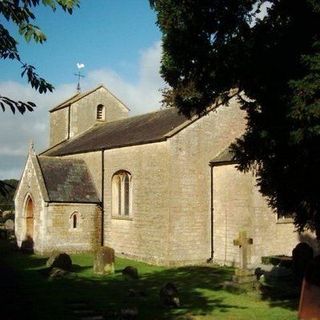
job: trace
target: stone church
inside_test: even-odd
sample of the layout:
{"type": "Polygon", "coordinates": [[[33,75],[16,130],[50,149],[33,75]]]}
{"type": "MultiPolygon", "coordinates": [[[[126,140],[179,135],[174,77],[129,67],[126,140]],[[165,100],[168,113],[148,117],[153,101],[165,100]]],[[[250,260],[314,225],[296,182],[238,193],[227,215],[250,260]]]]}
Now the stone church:
{"type": "Polygon", "coordinates": [[[253,265],[259,263],[262,256],[274,254],[290,254],[293,247],[300,241],[302,236],[295,232],[292,221],[279,216],[271,210],[255,186],[255,178],[249,173],[245,174],[238,171],[229,148],[230,144],[245,131],[245,117],[235,99],[231,99],[230,105],[214,105],[205,116],[186,119],[174,107],[136,116],[128,116],[129,109],[116,97],[102,85],[93,90],[77,94],[50,110],[50,147],[38,155],[31,149],[15,196],[16,218],[16,234],[19,246],[26,238],[32,239],[35,252],[46,253],[55,250],[70,252],[93,250],[96,246],[105,245],[114,248],[116,254],[152,263],[166,265],[178,265],[200,263],[213,260],[219,263],[236,264],[239,260],[239,247],[235,246],[233,240],[237,238],[240,231],[245,231],[252,240],[249,250],[249,263],[253,265]]]}

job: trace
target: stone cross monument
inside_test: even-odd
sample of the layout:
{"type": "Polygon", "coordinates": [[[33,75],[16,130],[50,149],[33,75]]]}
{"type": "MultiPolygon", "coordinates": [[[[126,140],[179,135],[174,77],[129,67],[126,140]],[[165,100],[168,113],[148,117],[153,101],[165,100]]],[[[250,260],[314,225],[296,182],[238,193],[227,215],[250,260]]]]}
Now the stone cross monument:
{"type": "Polygon", "coordinates": [[[251,282],[255,280],[255,277],[252,271],[248,269],[248,246],[253,244],[253,240],[252,238],[248,238],[247,235],[246,231],[240,231],[239,234],[238,239],[235,239],[233,242],[234,245],[239,247],[240,262],[239,266],[240,267],[235,270],[235,274],[233,278],[233,281],[239,283],[251,282]]]}

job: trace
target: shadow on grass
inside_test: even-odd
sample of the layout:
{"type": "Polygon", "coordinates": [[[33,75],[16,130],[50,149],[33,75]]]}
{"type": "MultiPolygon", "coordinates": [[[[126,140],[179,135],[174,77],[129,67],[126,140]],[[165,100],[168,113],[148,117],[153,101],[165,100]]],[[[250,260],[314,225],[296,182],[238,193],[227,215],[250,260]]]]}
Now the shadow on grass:
{"type": "MultiPolygon", "coordinates": [[[[12,252],[5,257],[10,265],[14,267],[18,275],[22,290],[22,295],[30,296],[29,306],[34,319],[73,319],[70,307],[70,302],[84,301],[95,310],[106,315],[106,319],[118,319],[112,315],[127,307],[136,307],[139,311],[138,319],[167,319],[189,319],[193,315],[203,315],[210,314],[214,309],[224,313],[231,309],[245,308],[231,303],[224,303],[225,298],[222,291],[220,291],[222,281],[229,279],[232,271],[226,268],[201,267],[161,268],[154,268],[148,267],[144,270],[139,268],[140,278],[136,280],[125,279],[119,271],[122,267],[116,264],[116,273],[110,276],[97,276],[88,271],[92,266],[73,265],[73,270],[77,276],[51,280],[43,276],[41,270],[45,270],[46,259],[38,256],[26,255],[16,252],[12,252]],[[159,290],[168,282],[173,282],[178,288],[181,307],[176,309],[171,309],[163,306],[160,301],[159,290]]],[[[20,301],[15,301],[15,306],[19,308],[20,301]]]]}
{"type": "Polygon", "coordinates": [[[261,299],[267,301],[271,307],[280,307],[285,308],[291,310],[298,310],[299,299],[300,295],[301,283],[295,279],[293,275],[280,279],[276,279],[269,281],[265,285],[260,288],[261,295],[261,299]]]}
{"type": "MultiPolygon", "coordinates": [[[[10,252],[5,258],[17,271],[23,294],[29,297],[28,305],[35,319],[47,320],[60,319],[74,319],[70,307],[70,303],[84,301],[94,310],[106,315],[106,319],[120,319],[112,315],[127,307],[136,307],[139,311],[138,319],[149,320],[193,319],[197,316],[208,315],[215,311],[233,315],[234,320],[240,309],[247,309],[246,304],[239,304],[236,295],[232,297],[220,288],[223,281],[230,280],[233,273],[232,268],[217,268],[209,266],[201,266],[173,268],[166,268],[152,267],[136,263],[141,277],[136,280],[127,280],[122,276],[121,271],[127,262],[116,263],[116,273],[109,276],[98,276],[93,274],[89,265],[90,257],[81,258],[77,257],[73,266],[74,277],[50,280],[42,275],[40,271],[45,269],[46,258],[35,256],[29,256],[14,252],[10,252]],[[159,291],[167,282],[173,282],[178,289],[181,307],[176,309],[165,308],[160,302],[159,291]]],[[[295,305],[289,300],[274,298],[270,291],[264,293],[262,298],[269,301],[270,306],[280,306],[284,308],[296,309],[295,305]]],[[[15,301],[15,306],[19,307],[19,301],[15,301]]]]}
{"type": "Polygon", "coordinates": [[[66,287],[73,289],[68,296],[68,301],[74,301],[85,300],[91,305],[98,309],[109,317],[113,314],[119,312],[121,308],[127,307],[132,308],[136,307],[139,311],[139,319],[176,319],[188,315],[206,315],[217,309],[221,312],[225,312],[232,308],[236,309],[241,307],[234,305],[224,303],[224,298],[219,293],[221,281],[230,278],[230,270],[223,269],[219,270],[209,267],[182,267],[184,268],[166,269],[159,271],[142,274],[138,280],[125,280],[121,275],[117,274],[110,276],[88,278],[64,279],[58,281],[66,287]],[[177,286],[181,303],[181,307],[176,309],[169,309],[160,304],[159,293],[160,289],[166,282],[172,282],[177,286]],[[205,290],[211,290],[216,291],[216,294],[206,294],[205,290]]]}

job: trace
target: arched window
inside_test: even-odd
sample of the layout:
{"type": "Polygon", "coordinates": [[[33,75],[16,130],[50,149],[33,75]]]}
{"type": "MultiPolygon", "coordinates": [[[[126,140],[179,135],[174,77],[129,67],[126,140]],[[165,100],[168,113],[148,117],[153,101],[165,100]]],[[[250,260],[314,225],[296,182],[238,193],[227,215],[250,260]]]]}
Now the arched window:
{"type": "Polygon", "coordinates": [[[34,228],[34,207],[32,199],[29,195],[25,203],[25,209],[26,227],[26,236],[32,238],[33,238],[34,228]]]}
{"type": "Polygon", "coordinates": [[[77,228],[77,216],[75,213],[73,216],[73,227],[74,229],[77,228]]]}
{"type": "Polygon", "coordinates": [[[132,186],[131,175],[129,172],[121,170],[114,174],[112,180],[112,211],[113,215],[125,216],[129,216],[131,213],[131,200],[132,186]]]}
{"type": "Polygon", "coordinates": [[[105,120],[105,109],[104,105],[100,104],[97,106],[96,113],[96,119],[99,120],[105,120]]]}
{"type": "Polygon", "coordinates": [[[78,212],[76,211],[72,213],[70,217],[70,228],[74,230],[79,228],[80,217],[78,212]]]}

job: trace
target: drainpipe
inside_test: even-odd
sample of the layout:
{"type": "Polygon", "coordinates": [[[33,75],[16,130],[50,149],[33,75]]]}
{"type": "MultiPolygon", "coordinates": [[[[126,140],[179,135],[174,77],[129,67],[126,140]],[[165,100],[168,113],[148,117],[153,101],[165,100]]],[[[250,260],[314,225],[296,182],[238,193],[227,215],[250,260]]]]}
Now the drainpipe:
{"type": "Polygon", "coordinates": [[[213,164],[211,163],[209,163],[210,169],[210,217],[210,242],[211,252],[210,257],[211,258],[207,259],[207,263],[209,263],[213,261],[214,255],[214,232],[213,228],[214,216],[213,195],[213,164]]]}
{"type": "Polygon", "coordinates": [[[101,169],[102,173],[101,192],[101,238],[101,246],[104,246],[104,210],[105,212],[104,205],[104,178],[105,174],[104,165],[104,151],[102,148],[101,153],[101,169]]]}
{"type": "Polygon", "coordinates": [[[71,110],[71,105],[69,105],[68,110],[68,122],[67,135],[67,139],[70,139],[70,124],[71,120],[70,118],[71,112],[70,108],[71,110]]]}

